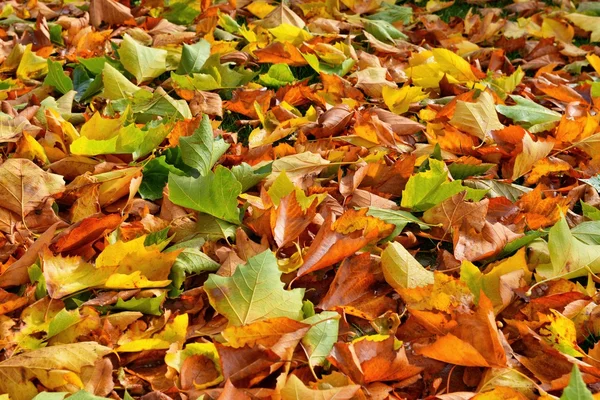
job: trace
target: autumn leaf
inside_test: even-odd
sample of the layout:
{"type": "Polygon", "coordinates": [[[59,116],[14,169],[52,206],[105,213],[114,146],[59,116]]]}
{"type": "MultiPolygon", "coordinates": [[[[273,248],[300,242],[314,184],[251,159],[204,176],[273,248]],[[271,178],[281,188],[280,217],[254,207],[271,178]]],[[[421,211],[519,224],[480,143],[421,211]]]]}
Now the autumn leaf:
{"type": "Polygon", "coordinates": [[[37,388],[31,381],[36,378],[46,387],[54,390],[69,384],[81,388],[83,385],[78,375],[83,367],[93,365],[96,360],[109,352],[108,348],[93,342],[82,342],[44,348],[18,355],[0,363],[0,374],[3,378],[0,384],[1,390],[15,399],[26,399],[33,398],[38,392],[37,388]]]}
{"type": "Polygon", "coordinates": [[[304,289],[294,289],[290,291],[283,289],[283,284],[280,280],[281,273],[278,268],[275,257],[272,252],[266,251],[248,260],[247,264],[239,266],[231,277],[222,277],[212,274],[204,285],[212,306],[219,312],[226,316],[230,325],[236,326],[245,325],[264,319],[279,317],[288,317],[296,320],[300,319],[304,289]]]}
{"type": "Polygon", "coordinates": [[[6,161],[1,165],[0,172],[0,185],[3,191],[2,200],[2,207],[7,209],[23,217],[38,206],[46,198],[55,195],[65,190],[64,180],[61,176],[44,171],[32,162],[24,159],[11,159],[6,161]]]}

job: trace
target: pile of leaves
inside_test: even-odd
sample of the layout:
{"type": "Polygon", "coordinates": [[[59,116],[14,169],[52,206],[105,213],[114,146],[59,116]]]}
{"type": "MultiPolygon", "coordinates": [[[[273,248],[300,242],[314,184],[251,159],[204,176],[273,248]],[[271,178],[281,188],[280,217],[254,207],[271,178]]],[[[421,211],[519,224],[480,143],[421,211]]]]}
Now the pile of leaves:
{"type": "Polygon", "coordinates": [[[600,311],[597,284],[600,280],[600,49],[600,3],[561,1],[425,1],[401,4],[386,0],[200,0],[123,0],[8,1],[0,2],[0,400],[183,399],[553,399],[591,399],[600,389],[600,311]]]}

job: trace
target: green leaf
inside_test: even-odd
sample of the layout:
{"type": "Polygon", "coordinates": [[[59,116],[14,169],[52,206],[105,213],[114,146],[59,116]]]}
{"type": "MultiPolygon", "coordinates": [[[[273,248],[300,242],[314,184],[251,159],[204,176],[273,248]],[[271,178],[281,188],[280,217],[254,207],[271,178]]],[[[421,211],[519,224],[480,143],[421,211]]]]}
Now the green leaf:
{"type": "Polygon", "coordinates": [[[168,180],[169,172],[178,175],[184,175],[184,172],[172,165],[166,162],[166,156],[163,155],[146,163],[143,170],[143,179],[138,191],[142,198],[149,200],[156,200],[163,197],[163,190],[168,180]]]}
{"type": "Polygon", "coordinates": [[[572,235],[577,239],[587,244],[594,245],[600,244],[600,222],[594,221],[587,221],[579,224],[572,229],[571,230],[572,235]]]}
{"type": "Polygon", "coordinates": [[[428,285],[434,283],[434,277],[433,272],[427,270],[399,243],[395,242],[391,242],[382,253],[381,258],[381,263],[382,269],[386,282],[396,290],[409,289],[428,285]]]}
{"type": "Polygon", "coordinates": [[[287,64],[275,64],[271,66],[266,74],[260,74],[259,81],[262,85],[270,87],[278,88],[287,84],[294,82],[295,78],[291,70],[287,64]]]}
{"type": "Polygon", "coordinates": [[[171,279],[174,290],[171,290],[170,297],[176,297],[180,292],[180,290],[185,280],[186,274],[199,274],[203,272],[215,272],[220,268],[220,264],[215,261],[205,254],[198,248],[185,248],[178,256],[173,265],[169,277],[171,279]]]}
{"type": "MultiPolygon", "coordinates": [[[[86,68],[90,73],[94,75],[98,75],[102,73],[105,65],[109,60],[103,56],[104,57],[82,58],[77,58],[78,62],[86,68]]],[[[112,66],[115,67],[115,65],[112,66]]]]}
{"type": "Polygon", "coordinates": [[[38,300],[46,296],[47,292],[46,282],[44,277],[43,272],[37,262],[28,268],[28,274],[31,282],[36,284],[35,294],[35,298],[38,300]]]}
{"type": "Polygon", "coordinates": [[[447,166],[450,173],[454,179],[465,179],[471,177],[485,174],[488,171],[494,166],[494,164],[488,163],[484,163],[476,165],[472,164],[453,163],[447,166]]]}
{"type": "Polygon", "coordinates": [[[240,215],[237,202],[237,198],[241,193],[241,185],[230,170],[219,165],[214,172],[210,171],[204,176],[197,178],[179,176],[172,173],[169,174],[168,183],[170,199],[175,204],[198,211],[206,213],[229,222],[240,224],[240,215]]]}
{"type": "MultiPolygon", "coordinates": [[[[545,278],[552,278],[561,275],[562,278],[568,279],[588,275],[588,270],[584,267],[589,267],[592,272],[596,273],[600,272],[600,245],[593,245],[587,244],[576,238],[569,228],[566,220],[564,216],[550,229],[548,241],[548,246],[550,257],[550,264],[538,265],[537,269],[537,273],[545,278]]],[[[591,226],[593,232],[600,233],[600,229],[595,228],[591,226]]],[[[588,222],[584,224],[598,224],[594,222],[588,222]]]]}
{"type": "Polygon", "coordinates": [[[47,333],[47,338],[53,337],[81,321],[81,317],[78,310],[67,311],[66,309],[62,309],[50,322],[47,333]]]}
{"type": "Polygon", "coordinates": [[[596,191],[600,191],[600,175],[596,175],[592,177],[587,179],[579,179],[582,181],[593,187],[596,191]]]}
{"type": "Polygon", "coordinates": [[[268,318],[285,317],[299,321],[303,316],[302,312],[304,289],[295,289],[288,291],[284,289],[284,283],[280,281],[281,274],[275,256],[268,250],[249,259],[245,265],[238,266],[232,277],[224,277],[212,274],[203,286],[214,309],[228,319],[229,325],[238,326],[245,325],[268,318]]]}
{"type": "Polygon", "coordinates": [[[487,195],[492,198],[501,197],[506,197],[512,202],[517,201],[522,195],[531,191],[532,189],[524,186],[502,182],[497,180],[487,179],[468,179],[463,181],[464,185],[475,189],[488,190],[487,195]]]}
{"type": "Polygon", "coordinates": [[[16,73],[16,77],[26,82],[35,79],[39,78],[47,74],[48,70],[48,64],[46,59],[37,55],[36,53],[31,50],[32,45],[28,44],[25,49],[18,66],[16,73]]]}
{"type": "Polygon", "coordinates": [[[200,39],[198,42],[192,45],[183,44],[181,60],[176,72],[178,74],[191,74],[200,72],[204,64],[210,56],[210,43],[204,39],[200,39]]]}
{"type": "Polygon", "coordinates": [[[399,235],[406,226],[410,223],[414,223],[419,225],[420,229],[425,230],[429,229],[429,225],[423,222],[418,218],[412,215],[411,213],[399,210],[392,210],[373,207],[369,207],[366,215],[375,217],[380,219],[387,223],[395,225],[394,231],[386,239],[390,240],[399,235]]]}
{"type": "Polygon", "coordinates": [[[498,112],[516,122],[533,133],[541,132],[552,128],[561,118],[561,114],[548,109],[540,105],[533,101],[518,95],[512,95],[510,96],[517,104],[513,106],[497,105],[496,108],[498,112]]]}
{"type": "Polygon", "coordinates": [[[331,351],[335,342],[337,342],[338,338],[339,322],[340,316],[337,312],[329,311],[324,311],[305,319],[301,322],[312,325],[312,326],[302,339],[302,343],[307,352],[309,365],[313,367],[323,364],[331,351]]]}
{"type": "Polygon", "coordinates": [[[117,100],[133,96],[133,94],[142,89],[131,82],[122,74],[109,63],[105,63],[102,72],[102,79],[104,87],[103,97],[110,100],[117,100]]]}
{"type": "Polygon", "coordinates": [[[396,28],[390,23],[384,20],[367,20],[364,24],[364,29],[371,34],[376,38],[381,41],[386,42],[390,42],[394,43],[394,39],[399,39],[406,40],[408,37],[396,28]]]}
{"type": "Polygon", "coordinates": [[[429,159],[430,170],[418,173],[410,177],[402,193],[401,206],[405,208],[409,208],[418,211],[424,211],[440,203],[446,199],[456,194],[466,190],[468,200],[479,201],[487,192],[487,190],[473,189],[463,186],[461,180],[450,181],[448,177],[448,173],[444,162],[433,159],[429,159]]]}
{"type": "Polygon", "coordinates": [[[332,75],[344,76],[349,73],[354,65],[356,61],[351,58],[347,59],[340,64],[336,66],[332,66],[323,62],[320,62],[317,56],[313,54],[307,53],[306,54],[302,53],[302,55],[310,66],[318,73],[323,72],[332,75]]]}
{"type": "MultiPolygon", "coordinates": [[[[135,93],[131,101],[132,111],[136,114],[143,114],[137,116],[138,121],[143,116],[152,119],[156,116],[166,117],[167,116],[176,119],[192,119],[192,114],[187,102],[184,100],[177,100],[171,97],[162,87],[158,87],[151,93],[145,90],[141,90],[135,93]]],[[[129,105],[129,101],[125,104],[129,105]]]]}
{"type": "Polygon", "coordinates": [[[138,311],[145,314],[159,316],[163,314],[160,308],[165,299],[166,295],[162,294],[157,297],[134,298],[124,301],[120,297],[117,301],[115,305],[110,307],[111,310],[138,311]]]}
{"type": "Polygon", "coordinates": [[[127,34],[125,34],[122,41],[121,46],[118,51],[121,62],[127,71],[131,73],[136,79],[138,83],[158,77],[167,70],[167,65],[166,60],[168,53],[166,50],[152,48],[141,45],[127,34]]]}
{"type": "Polygon", "coordinates": [[[580,371],[577,365],[574,363],[569,382],[569,384],[565,388],[559,400],[593,400],[594,398],[591,392],[587,387],[583,379],[580,371]]]}
{"type": "Polygon", "coordinates": [[[77,93],[75,97],[75,101],[80,101],[86,91],[87,91],[94,79],[90,77],[83,66],[78,65],[78,66],[74,68],[72,78],[73,76],[73,88],[77,93]]]}
{"type": "Polygon", "coordinates": [[[49,59],[47,60],[48,68],[48,73],[44,81],[44,84],[54,87],[59,93],[65,94],[70,91],[74,88],[72,80],[64,73],[62,66],[59,62],[55,62],[49,59]]]}
{"type": "Polygon", "coordinates": [[[592,219],[590,220],[596,221],[600,220],[600,210],[597,208],[586,203],[581,200],[580,202],[582,209],[583,215],[587,218],[592,219]]]}
{"type": "Polygon", "coordinates": [[[247,163],[242,163],[239,165],[237,165],[231,168],[231,171],[239,182],[242,184],[242,194],[248,190],[256,185],[260,182],[271,173],[272,164],[270,163],[255,169],[247,163]]]}
{"type": "Polygon", "coordinates": [[[201,12],[200,5],[197,1],[193,0],[175,0],[169,2],[169,10],[165,13],[162,16],[170,22],[175,24],[187,26],[191,24],[194,20],[201,12]]]}
{"type": "Polygon", "coordinates": [[[63,46],[65,45],[64,41],[62,37],[62,26],[57,24],[54,24],[50,23],[49,26],[49,30],[50,38],[51,42],[59,46],[63,46]]]}
{"type": "Polygon", "coordinates": [[[374,20],[382,20],[392,24],[398,21],[402,21],[404,25],[408,25],[411,21],[413,11],[411,7],[401,6],[384,2],[382,2],[379,11],[373,14],[366,16],[367,19],[374,20]]]}
{"type": "Polygon", "coordinates": [[[221,239],[227,239],[235,237],[235,233],[238,226],[208,214],[200,213],[198,216],[195,233],[201,237],[209,241],[215,241],[221,239]]]}
{"type": "Polygon", "coordinates": [[[182,159],[187,165],[198,170],[201,176],[206,176],[211,170],[214,165],[230,146],[221,138],[215,139],[213,135],[213,130],[207,115],[205,113],[200,125],[191,136],[180,138],[180,144],[182,159]]]}

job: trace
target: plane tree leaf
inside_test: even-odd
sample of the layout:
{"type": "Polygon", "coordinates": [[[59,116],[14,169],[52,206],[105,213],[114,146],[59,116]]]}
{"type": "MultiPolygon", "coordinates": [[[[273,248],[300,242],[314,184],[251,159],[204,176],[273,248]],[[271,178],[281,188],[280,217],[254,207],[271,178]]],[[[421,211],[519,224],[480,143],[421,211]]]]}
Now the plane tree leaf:
{"type": "Polygon", "coordinates": [[[214,274],[210,275],[203,287],[208,295],[211,305],[228,319],[230,325],[237,326],[245,325],[268,318],[285,317],[296,320],[300,320],[302,316],[302,301],[304,294],[304,289],[284,290],[284,284],[280,281],[281,273],[278,267],[276,258],[272,252],[267,250],[249,259],[246,264],[238,266],[231,277],[223,277],[214,274]]]}
{"type": "Polygon", "coordinates": [[[232,223],[240,223],[240,213],[238,207],[237,197],[241,194],[241,185],[237,180],[231,171],[223,167],[217,167],[214,172],[209,171],[206,175],[195,178],[177,175],[169,173],[168,183],[170,198],[172,202],[181,206],[205,213],[232,223]]]}
{"type": "Polygon", "coordinates": [[[11,399],[26,400],[35,397],[38,391],[32,380],[37,379],[46,387],[50,389],[57,389],[71,383],[79,387],[83,386],[79,375],[83,367],[92,366],[101,357],[108,353],[111,349],[94,342],[82,342],[48,347],[27,352],[10,358],[0,363],[0,391],[9,394],[11,399]]]}
{"type": "Polygon", "coordinates": [[[139,84],[149,79],[155,78],[159,76],[167,70],[166,58],[168,54],[166,50],[159,49],[143,46],[141,45],[129,35],[125,34],[121,46],[118,51],[121,62],[127,71],[131,73],[136,79],[139,84]]]}
{"type": "Polygon", "coordinates": [[[201,123],[197,130],[195,130],[192,136],[180,138],[180,144],[182,160],[189,166],[198,170],[201,176],[206,176],[211,170],[214,165],[230,146],[221,138],[215,139],[213,135],[213,131],[207,115],[204,115],[201,123]]]}

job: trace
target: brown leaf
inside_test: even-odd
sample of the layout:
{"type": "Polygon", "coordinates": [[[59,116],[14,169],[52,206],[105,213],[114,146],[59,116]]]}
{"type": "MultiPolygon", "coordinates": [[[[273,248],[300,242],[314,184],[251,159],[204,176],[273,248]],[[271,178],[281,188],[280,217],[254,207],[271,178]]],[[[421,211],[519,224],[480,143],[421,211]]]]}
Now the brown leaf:
{"type": "Polygon", "coordinates": [[[201,355],[193,355],[186,358],[181,367],[180,380],[182,389],[187,390],[191,389],[198,385],[206,384],[215,380],[219,377],[219,372],[216,368],[214,362],[208,357],[201,355]]]}
{"type": "Polygon", "coordinates": [[[304,258],[304,262],[298,271],[298,277],[330,266],[353,254],[372,241],[391,232],[392,225],[387,224],[376,218],[366,216],[367,208],[359,211],[348,210],[336,221],[332,223],[332,213],[328,217],[318,233],[304,258]]]}
{"type": "Polygon", "coordinates": [[[104,22],[110,25],[118,25],[133,19],[130,9],[124,5],[114,0],[90,0],[89,12],[90,16],[90,21],[93,26],[98,27],[104,22]]]}
{"type": "Polygon", "coordinates": [[[61,222],[57,222],[49,228],[32,244],[21,258],[10,265],[0,276],[0,287],[18,286],[29,282],[28,268],[37,261],[38,255],[44,247],[48,246],[53,239],[55,231],[61,222]]]}
{"type": "Polygon", "coordinates": [[[403,380],[412,377],[420,372],[421,368],[409,364],[404,347],[394,351],[394,336],[389,336],[387,339],[379,341],[365,337],[364,339],[349,343],[338,342],[334,344],[334,347],[328,359],[331,363],[347,375],[355,382],[363,384],[380,381],[403,380]]]}
{"type": "Polygon", "coordinates": [[[341,307],[345,313],[372,320],[394,307],[394,301],[385,295],[390,291],[386,284],[380,265],[367,252],[346,259],[337,270],[336,275],[325,296],[317,306],[322,309],[329,310],[341,307]]]}
{"type": "Polygon", "coordinates": [[[314,199],[310,206],[304,211],[296,199],[296,192],[293,192],[281,199],[279,205],[271,214],[271,224],[273,232],[273,237],[275,241],[280,248],[288,244],[297,238],[306,228],[312,221],[316,213],[316,209],[318,204],[318,200],[314,199]]]}
{"type": "Polygon", "coordinates": [[[87,245],[99,239],[107,233],[114,230],[121,223],[122,219],[121,215],[117,214],[111,214],[107,215],[101,215],[88,217],[71,226],[67,229],[61,232],[52,242],[52,249],[56,252],[68,252],[87,245]]]}

